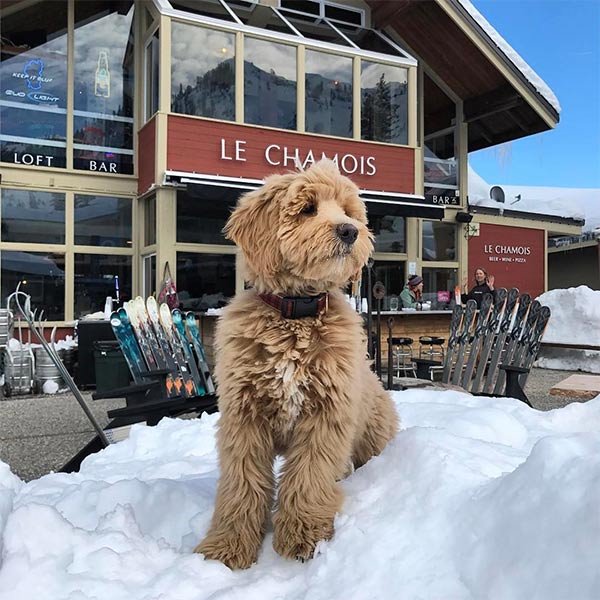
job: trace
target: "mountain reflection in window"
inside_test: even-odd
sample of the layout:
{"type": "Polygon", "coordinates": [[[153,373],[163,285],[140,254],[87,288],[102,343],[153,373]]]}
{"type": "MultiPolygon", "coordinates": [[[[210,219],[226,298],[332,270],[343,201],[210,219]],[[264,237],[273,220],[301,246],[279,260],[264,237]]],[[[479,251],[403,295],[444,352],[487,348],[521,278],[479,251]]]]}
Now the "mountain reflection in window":
{"type": "Polygon", "coordinates": [[[408,108],[407,85],[407,70],[403,68],[364,61],[361,64],[361,139],[398,144],[407,144],[408,139],[407,118],[408,108]]]}
{"type": "Polygon", "coordinates": [[[229,33],[172,22],[172,66],[171,89],[171,108],[173,112],[233,121],[235,117],[235,35],[229,33]]]}
{"type": "Polygon", "coordinates": [[[289,129],[296,129],[296,48],[292,46],[246,37],[245,42],[244,83],[244,91],[245,123],[289,129]]]}
{"type": "Polygon", "coordinates": [[[306,74],[305,78],[306,96],[306,131],[314,133],[325,134],[343,137],[352,137],[353,132],[352,123],[352,59],[350,58],[306,49],[306,74]]]}

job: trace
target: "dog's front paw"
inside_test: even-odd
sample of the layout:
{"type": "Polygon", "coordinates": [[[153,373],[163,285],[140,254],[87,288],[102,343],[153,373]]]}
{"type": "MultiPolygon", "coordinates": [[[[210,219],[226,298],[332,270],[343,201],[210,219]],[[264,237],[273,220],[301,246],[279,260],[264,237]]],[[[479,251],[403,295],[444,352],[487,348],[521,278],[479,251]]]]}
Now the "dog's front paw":
{"type": "Polygon", "coordinates": [[[194,552],[203,554],[206,559],[218,560],[227,566],[232,569],[244,569],[248,568],[256,561],[258,548],[245,544],[238,535],[230,535],[209,534],[194,550],[194,552]]]}
{"type": "Polygon", "coordinates": [[[302,521],[298,519],[285,518],[276,516],[274,522],[274,531],[273,546],[277,553],[286,558],[304,561],[312,557],[317,543],[323,540],[329,540],[333,535],[333,520],[329,521],[302,521]]]}

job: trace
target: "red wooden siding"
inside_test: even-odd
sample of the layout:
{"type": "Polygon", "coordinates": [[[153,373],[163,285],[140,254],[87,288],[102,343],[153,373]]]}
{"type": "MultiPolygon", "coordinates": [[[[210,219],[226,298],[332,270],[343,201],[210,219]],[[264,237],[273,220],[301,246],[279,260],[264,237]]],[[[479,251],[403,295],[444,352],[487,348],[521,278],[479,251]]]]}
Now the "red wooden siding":
{"type": "Polygon", "coordinates": [[[545,262],[544,231],[535,229],[486,224],[480,224],[480,236],[470,238],[468,252],[469,274],[469,288],[473,285],[473,273],[476,268],[481,267],[487,270],[489,274],[495,276],[495,288],[504,287],[508,289],[512,287],[518,287],[521,293],[529,293],[533,299],[544,292],[544,274],[545,262]]]}
{"type": "Polygon", "coordinates": [[[139,176],[138,183],[138,193],[142,194],[148,190],[155,181],[155,171],[156,135],[155,118],[153,118],[138,132],[138,172],[139,176]]]}
{"type": "Polygon", "coordinates": [[[414,149],[284,132],[172,115],[168,122],[167,169],[173,171],[261,179],[270,173],[294,170],[293,158],[286,164],[274,165],[267,162],[266,149],[274,144],[269,153],[272,162],[283,162],[285,147],[289,156],[293,156],[297,149],[301,162],[305,161],[310,151],[317,160],[324,153],[331,158],[338,154],[338,165],[343,165],[348,169],[346,173],[360,188],[379,191],[414,193],[414,149]],[[236,158],[236,141],[240,151],[236,158]]]}

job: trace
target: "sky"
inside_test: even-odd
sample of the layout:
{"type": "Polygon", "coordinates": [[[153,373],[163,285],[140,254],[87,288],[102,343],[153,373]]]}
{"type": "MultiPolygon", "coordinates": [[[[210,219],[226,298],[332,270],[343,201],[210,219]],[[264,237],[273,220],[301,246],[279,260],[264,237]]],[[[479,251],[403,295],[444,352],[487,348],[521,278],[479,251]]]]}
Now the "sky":
{"type": "Polygon", "coordinates": [[[494,184],[587,188],[600,188],[600,0],[471,0],[477,9],[555,93],[561,105],[560,121],[556,129],[470,154],[470,164],[488,183],[494,184]]]}

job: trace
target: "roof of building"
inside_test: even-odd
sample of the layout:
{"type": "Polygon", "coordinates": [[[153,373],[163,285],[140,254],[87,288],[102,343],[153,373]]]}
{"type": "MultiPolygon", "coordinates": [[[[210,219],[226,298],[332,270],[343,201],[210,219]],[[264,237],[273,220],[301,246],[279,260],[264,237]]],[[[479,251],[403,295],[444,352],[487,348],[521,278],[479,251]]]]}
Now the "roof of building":
{"type": "MultiPolygon", "coordinates": [[[[534,71],[485,19],[468,0],[438,0],[425,2],[418,0],[366,0],[372,11],[372,24],[399,38],[409,52],[425,63],[463,103],[464,119],[469,125],[468,151],[477,150],[553,128],[559,121],[560,105],[552,91],[534,71]]],[[[451,113],[454,109],[454,103],[446,98],[445,105],[436,106],[436,110],[451,113]]]]}
{"type": "Polygon", "coordinates": [[[600,225],[600,189],[564,188],[558,187],[519,185],[493,185],[488,183],[469,166],[469,189],[468,200],[470,207],[476,207],[498,211],[516,216],[533,216],[537,219],[542,220],[556,219],[577,221],[583,223],[583,231],[590,231],[600,225]],[[491,198],[494,186],[502,189],[504,199],[503,203],[491,198]]]}

